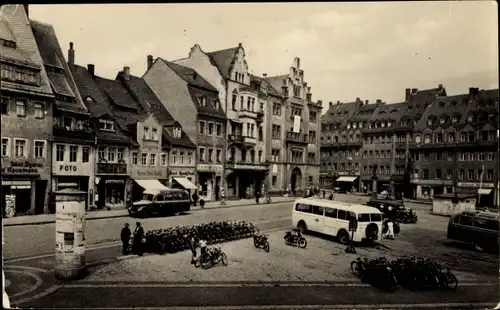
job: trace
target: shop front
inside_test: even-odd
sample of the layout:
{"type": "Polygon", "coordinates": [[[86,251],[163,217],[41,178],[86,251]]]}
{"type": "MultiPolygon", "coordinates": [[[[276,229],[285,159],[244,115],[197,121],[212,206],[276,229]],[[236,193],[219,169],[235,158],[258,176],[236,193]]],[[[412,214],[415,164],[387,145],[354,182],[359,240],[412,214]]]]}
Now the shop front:
{"type": "Polygon", "coordinates": [[[32,161],[16,161],[2,160],[1,179],[2,191],[1,189],[2,201],[3,217],[9,217],[17,215],[30,214],[43,214],[45,210],[45,206],[46,198],[50,190],[49,182],[50,176],[50,166],[43,163],[32,161]]]}
{"type": "Polygon", "coordinates": [[[134,181],[130,183],[130,189],[125,190],[130,192],[130,198],[132,202],[142,200],[142,193],[146,190],[159,190],[168,189],[167,167],[150,167],[132,166],[131,171],[130,178],[134,181]]]}
{"type": "MultiPolygon", "coordinates": [[[[450,190],[452,189],[453,184],[453,180],[423,180],[415,179],[410,182],[417,185],[415,187],[415,198],[425,200],[431,200],[435,195],[451,194],[450,190]]],[[[477,190],[476,193],[477,195],[477,190]]]]}
{"type": "Polygon", "coordinates": [[[269,166],[260,164],[238,163],[230,164],[227,178],[228,186],[228,197],[233,197],[243,199],[247,199],[254,198],[257,191],[262,191],[263,185],[265,184],[266,176],[269,170],[269,166]]]}
{"type": "Polygon", "coordinates": [[[494,206],[494,183],[469,182],[457,182],[457,192],[461,193],[472,194],[478,195],[477,204],[479,206],[494,206]]]}
{"type": "Polygon", "coordinates": [[[196,168],[198,183],[198,196],[206,201],[220,200],[220,189],[222,176],[223,166],[219,164],[197,164],[196,168]]]}
{"type": "Polygon", "coordinates": [[[195,168],[183,167],[170,167],[169,181],[170,187],[173,188],[184,189],[188,191],[191,197],[197,188],[195,184],[196,172],[195,168]]]}
{"type": "Polygon", "coordinates": [[[95,200],[98,208],[117,208],[124,207],[131,198],[129,194],[130,184],[131,181],[127,172],[127,163],[97,163],[96,176],[95,182],[96,186],[96,191],[95,200]]]}
{"type": "Polygon", "coordinates": [[[335,184],[334,189],[338,192],[345,192],[343,193],[353,192],[357,191],[359,188],[359,178],[358,176],[348,175],[341,175],[335,180],[335,184]]]}

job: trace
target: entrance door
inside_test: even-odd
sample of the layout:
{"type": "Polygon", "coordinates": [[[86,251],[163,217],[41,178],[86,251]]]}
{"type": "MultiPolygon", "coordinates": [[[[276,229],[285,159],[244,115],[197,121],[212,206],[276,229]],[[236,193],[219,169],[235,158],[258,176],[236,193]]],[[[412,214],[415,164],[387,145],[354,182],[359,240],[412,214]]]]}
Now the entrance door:
{"type": "Polygon", "coordinates": [[[292,193],[296,194],[296,191],[300,190],[301,182],[302,175],[300,170],[298,167],[294,169],[293,170],[291,174],[291,189],[292,193]]]}
{"type": "Polygon", "coordinates": [[[36,180],[35,183],[35,214],[43,214],[44,212],[45,193],[47,184],[49,182],[46,180],[36,180]]]}

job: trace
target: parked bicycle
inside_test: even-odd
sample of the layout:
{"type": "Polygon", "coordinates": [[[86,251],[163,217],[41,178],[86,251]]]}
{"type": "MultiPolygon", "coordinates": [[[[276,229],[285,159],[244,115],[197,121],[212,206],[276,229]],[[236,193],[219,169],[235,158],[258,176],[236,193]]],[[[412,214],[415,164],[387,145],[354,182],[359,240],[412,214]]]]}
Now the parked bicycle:
{"type": "Polygon", "coordinates": [[[210,248],[207,248],[207,250],[205,254],[200,256],[196,261],[195,263],[195,267],[197,267],[202,266],[204,269],[208,269],[220,263],[221,261],[224,266],[228,266],[228,259],[226,255],[221,249],[220,247],[214,247],[210,248]]]}
{"type": "Polygon", "coordinates": [[[256,233],[253,237],[254,246],[257,248],[262,248],[267,252],[271,251],[270,250],[270,245],[268,239],[268,235],[261,233],[257,234],[256,233]]]}
{"type": "Polygon", "coordinates": [[[374,259],[372,260],[359,258],[355,261],[351,262],[351,269],[354,274],[360,277],[363,282],[368,283],[374,287],[378,287],[387,291],[392,292],[396,291],[397,285],[397,281],[391,268],[385,259],[386,258],[374,259]]]}

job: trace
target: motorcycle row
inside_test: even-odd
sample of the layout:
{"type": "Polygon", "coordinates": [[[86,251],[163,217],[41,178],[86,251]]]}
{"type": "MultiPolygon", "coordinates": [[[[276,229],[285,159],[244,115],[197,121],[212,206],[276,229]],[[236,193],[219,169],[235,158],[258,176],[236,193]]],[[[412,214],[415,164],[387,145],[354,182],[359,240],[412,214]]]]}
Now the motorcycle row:
{"type": "Polygon", "coordinates": [[[372,259],[358,257],[357,260],[351,262],[351,270],[356,276],[360,277],[362,281],[376,287],[392,292],[396,290],[398,284],[405,288],[412,290],[439,289],[456,289],[458,285],[458,280],[449,268],[445,268],[439,263],[433,260],[427,258],[413,257],[402,257],[390,260],[383,257],[372,259]]]}

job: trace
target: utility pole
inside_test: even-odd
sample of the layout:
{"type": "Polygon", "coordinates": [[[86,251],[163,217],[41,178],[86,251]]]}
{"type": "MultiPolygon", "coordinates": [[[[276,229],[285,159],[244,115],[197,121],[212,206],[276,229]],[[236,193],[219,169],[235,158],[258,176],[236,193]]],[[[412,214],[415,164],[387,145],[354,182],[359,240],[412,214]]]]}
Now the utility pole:
{"type": "MultiPolygon", "coordinates": [[[[223,163],[222,175],[221,180],[222,184],[220,187],[222,190],[221,201],[221,205],[226,205],[227,185],[226,178],[227,160],[228,138],[228,131],[229,119],[226,118],[226,122],[225,123],[226,125],[224,129],[224,140],[223,163]]],[[[227,116],[228,88],[227,86],[228,84],[227,80],[225,80],[225,84],[224,89],[225,89],[225,93],[224,100],[225,98],[224,107],[224,112],[227,116]]]]}

